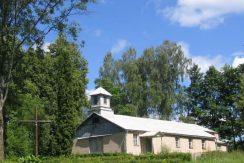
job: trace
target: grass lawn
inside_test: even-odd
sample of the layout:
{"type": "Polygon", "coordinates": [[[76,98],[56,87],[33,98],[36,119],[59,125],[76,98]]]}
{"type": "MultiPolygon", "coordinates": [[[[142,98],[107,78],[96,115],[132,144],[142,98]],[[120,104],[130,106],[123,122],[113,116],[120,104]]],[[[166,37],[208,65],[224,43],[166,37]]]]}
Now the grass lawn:
{"type": "Polygon", "coordinates": [[[236,151],[232,152],[211,152],[206,154],[202,156],[194,162],[201,163],[244,163],[244,152],[242,151],[236,151]]]}
{"type": "Polygon", "coordinates": [[[191,158],[190,154],[176,153],[164,153],[156,155],[152,154],[148,154],[139,156],[135,156],[128,154],[104,154],[82,155],[77,155],[54,157],[39,157],[41,158],[30,157],[10,159],[5,160],[3,163],[12,163],[16,162],[25,163],[244,163],[244,152],[239,151],[236,151],[232,152],[215,152],[207,153],[202,156],[195,161],[191,160],[191,158]]]}

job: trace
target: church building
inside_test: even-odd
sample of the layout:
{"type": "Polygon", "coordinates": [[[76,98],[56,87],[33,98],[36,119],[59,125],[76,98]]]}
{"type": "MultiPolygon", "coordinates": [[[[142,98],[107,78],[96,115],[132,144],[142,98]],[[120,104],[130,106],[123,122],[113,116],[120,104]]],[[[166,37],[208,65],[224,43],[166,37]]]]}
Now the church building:
{"type": "Polygon", "coordinates": [[[75,154],[102,153],[129,153],[137,155],[149,152],[154,153],[160,153],[161,151],[180,152],[196,154],[200,154],[204,152],[217,150],[226,151],[227,149],[225,143],[219,140],[218,133],[210,129],[194,124],[190,124],[179,122],[136,117],[114,114],[114,113],[110,106],[110,102],[111,94],[101,87],[99,87],[90,94],[91,98],[91,107],[90,114],[86,120],[81,123],[76,132],[76,135],[73,142],[72,153],[75,154]]]}

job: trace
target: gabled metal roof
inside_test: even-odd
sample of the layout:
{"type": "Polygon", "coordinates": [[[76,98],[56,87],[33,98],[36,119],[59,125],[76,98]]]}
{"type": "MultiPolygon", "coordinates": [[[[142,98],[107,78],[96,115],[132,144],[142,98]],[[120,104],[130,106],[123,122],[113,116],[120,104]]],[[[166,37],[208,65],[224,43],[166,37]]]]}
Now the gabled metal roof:
{"type": "Polygon", "coordinates": [[[190,136],[194,137],[215,138],[215,136],[207,132],[211,132],[213,131],[209,129],[195,124],[190,124],[179,122],[172,121],[160,120],[145,118],[134,117],[130,116],[120,115],[98,115],[126,130],[142,131],[147,132],[158,132],[176,135],[190,136]]]}
{"type": "Polygon", "coordinates": [[[101,87],[100,87],[96,89],[90,93],[90,96],[102,94],[103,95],[112,96],[110,93],[103,88],[101,87]]]}

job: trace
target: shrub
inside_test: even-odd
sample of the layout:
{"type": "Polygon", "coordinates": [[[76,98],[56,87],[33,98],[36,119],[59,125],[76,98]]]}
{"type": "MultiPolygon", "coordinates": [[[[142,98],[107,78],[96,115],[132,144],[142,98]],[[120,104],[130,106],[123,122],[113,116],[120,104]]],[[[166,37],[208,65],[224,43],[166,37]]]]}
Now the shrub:
{"type": "Polygon", "coordinates": [[[39,159],[39,158],[32,155],[31,156],[21,157],[18,161],[18,162],[23,163],[41,163],[41,159],[39,159]]]}

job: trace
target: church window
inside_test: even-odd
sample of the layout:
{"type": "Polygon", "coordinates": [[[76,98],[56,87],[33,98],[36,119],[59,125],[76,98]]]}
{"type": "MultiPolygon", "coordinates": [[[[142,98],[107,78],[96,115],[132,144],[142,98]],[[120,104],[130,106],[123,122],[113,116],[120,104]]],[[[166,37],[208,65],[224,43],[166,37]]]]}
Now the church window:
{"type": "Polygon", "coordinates": [[[105,95],[104,98],[104,104],[107,104],[107,99],[105,95]]]}
{"type": "Polygon", "coordinates": [[[134,146],[138,146],[139,145],[138,140],[138,134],[133,134],[133,142],[134,146]]]}

